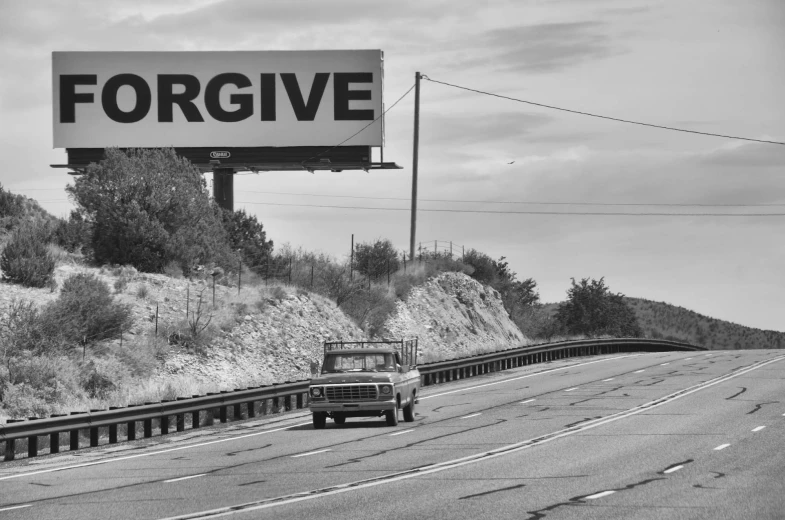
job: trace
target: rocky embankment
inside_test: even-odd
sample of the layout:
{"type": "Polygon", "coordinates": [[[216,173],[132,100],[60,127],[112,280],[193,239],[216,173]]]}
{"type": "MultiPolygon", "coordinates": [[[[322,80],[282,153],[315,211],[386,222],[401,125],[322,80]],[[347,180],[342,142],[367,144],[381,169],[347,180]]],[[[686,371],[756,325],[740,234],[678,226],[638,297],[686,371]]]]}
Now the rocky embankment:
{"type": "Polygon", "coordinates": [[[390,338],[409,337],[418,337],[421,362],[465,356],[524,344],[527,340],[510,318],[503,305],[500,294],[492,288],[484,286],[464,273],[443,273],[429,280],[423,285],[413,288],[406,301],[398,301],[396,313],[385,324],[386,333],[390,338]]]}

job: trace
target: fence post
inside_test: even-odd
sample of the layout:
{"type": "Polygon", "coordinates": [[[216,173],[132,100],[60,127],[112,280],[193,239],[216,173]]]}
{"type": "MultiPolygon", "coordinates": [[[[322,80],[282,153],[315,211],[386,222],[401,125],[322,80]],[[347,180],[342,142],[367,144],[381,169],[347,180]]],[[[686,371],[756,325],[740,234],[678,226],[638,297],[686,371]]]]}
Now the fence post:
{"type": "Polygon", "coordinates": [[[158,328],[158,320],[159,308],[158,304],[156,304],[155,321],[155,336],[157,336],[158,328]]]}
{"type": "Polygon", "coordinates": [[[241,260],[238,260],[238,295],[240,294],[241,286],[241,272],[242,264],[241,260]]]}
{"type": "Polygon", "coordinates": [[[291,285],[292,281],[292,258],[290,257],[289,267],[288,280],[289,285],[291,285]]]}
{"type": "Polygon", "coordinates": [[[390,262],[388,257],[387,262],[387,282],[388,288],[390,285],[390,262]]]}
{"type": "Polygon", "coordinates": [[[450,242],[450,256],[451,260],[453,256],[453,244],[451,240],[450,242]]]}
{"type": "Polygon", "coordinates": [[[314,266],[312,263],[311,268],[311,284],[310,282],[311,287],[313,287],[314,277],[314,266]]]}
{"type": "Polygon", "coordinates": [[[351,237],[351,241],[350,262],[350,281],[354,280],[353,279],[353,269],[354,247],[354,234],[352,234],[351,237]]]}
{"type": "Polygon", "coordinates": [[[434,243],[434,254],[438,253],[437,252],[437,242],[439,241],[435,240],[434,243]]]}

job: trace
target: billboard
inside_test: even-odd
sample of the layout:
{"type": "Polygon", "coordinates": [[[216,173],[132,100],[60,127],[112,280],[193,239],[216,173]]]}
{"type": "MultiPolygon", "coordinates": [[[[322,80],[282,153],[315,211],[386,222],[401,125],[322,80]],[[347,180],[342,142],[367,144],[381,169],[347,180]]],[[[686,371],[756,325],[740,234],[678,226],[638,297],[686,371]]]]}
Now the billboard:
{"type": "MultiPolygon", "coordinates": [[[[140,52],[53,52],[53,148],[158,147],[264,147],[333,146],[375,120],[382,112],[383,55],[381,50],[330,50],[324,51],[140,52]]],[[[381,119],[345,144],[381,147],[383,131],[381,119]]]]}

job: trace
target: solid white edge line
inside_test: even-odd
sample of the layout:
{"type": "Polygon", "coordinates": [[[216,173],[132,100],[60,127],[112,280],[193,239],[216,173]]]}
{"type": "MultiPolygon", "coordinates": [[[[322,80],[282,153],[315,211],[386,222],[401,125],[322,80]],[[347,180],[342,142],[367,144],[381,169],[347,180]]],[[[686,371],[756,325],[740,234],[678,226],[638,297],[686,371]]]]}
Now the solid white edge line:
{"type": "Polygon", "coordinates": [[[714,451],[717,451],[722,450],[730,446],[730,444],[722,444],[714,448],[714,451]]]}
{"type": "Polygon", "coordinates": [[[528,399],[528,400],[520,402],[519,404],[524,404],[535,401],[535,399],[528,399]]]}
{"type": "Polygon", "coordinates": [[[615,491],[613,490],[608,490],[606,491],[600,492],[595,494],[584,497],[583,498],[587,500],[592,500],[604,497],[615,493],[615,491]]]}
{"type": "Polygon", "coordinates": [[[0,477],[0,481],[5,480],[54,472],[80,468],[149,456],[209,445],[237,440],[285,430],[299,426],[309,425],[313,423],[310,421],[305,423],[300,423],[280,428],[268,430],[217,440],[160,450],[154,452],[137,454],[83,463],[74,465],[16,474],[0,477]]]}
{"type": "Polygon", "coordinates": [[[196,474],[198,475],[193,475],[182,477],[166,480],[162,481],[165,483],[169,483],[181,481],[199,477],[207,475],[205,474],[196,474]]]}
{"type": "Polygon", "coordinates": [[[753,429],[752,428],[752,432],[757,432],[762,430],[767,426],[759,426],[753,429]]]}
{"type": "Polygon", "coordinates": [[[475,417],[481,415],[481,413],[475,413],[465,416],[461,417],[461,419],[465,419],[475,417]]]}
{"type": "Polygon", "coordinates": [[[27,505],[22,505],[9,507],[5,508],[0,508],[0,512],[7,511],[24,508],[30,507],[33,505],[31,504],[25,504],[27,505]]]}
{"type": "Polygon", "coordinates": [[[668,474],[679,470],[683,468],[685,466],[681,465],[679,465],[668,469],[663,472],[664,474],[668,474]]]}
{"type": "Polygon", "coordinates": [[[565,390],[565,392],[568,392],[578,389],[578,387],[575,387],[565,390]]]}
{"type": "Polygon", "coordinates": [[[310,452],[294,455],[291,456],[291,458],[295,458],[307,456],[325,452],[331,451],[331,449],[321,449],[323,450],[318,450],[310,452]]]}
{"type": "Polygon", "coordinates": [[[407,433],[413,432],[415,430],[411,429],[410,430],[406,430],[398,432],[393,433],[388,436],[395,436],[407,433]]]}
{"type": "Polygon", "coordinates": [[[611,381],[615,378],[610,378],[603,380],[603,382],[606,382],[611,381]]]}
{"type": "Polygon", "coordinates": [[[437,397],[450,394],[472,390],[478,388],[500,384],[536,376],[570,369],[591,364],[619,359],[639,356],[639,354],[631,354],[633,355],[616,356],[616,357],[597,360],[564,367],[547,370],[512,378],[470,387],[463,388],[437,394],[420,397],[418,398],[421,400],[437,397]]]}
{"type": "Polygon", "coordinates": [[[639,370],[632,373],[640,373],[646,370],[644,369],[639,370]]]}
{"type": "Polygon", "coordinates": [[[663,363],[659,366],[664,366],[669,364],[669,362],[665,362],[667,363],[663,363]]]}
{"type": "Polygon", "coordinates": [[[431,465],[417,471],[408,471],[381,481],[377,479],[369,482],[355,482],[344,484],[323,493],[316,494],[311,491],[295,494],[288,497],[277,497],[277,501],[258,504],[242,509],[237,509],[237,505],[172,517],[168,517],[160,520],[182,520],[190,518],[216,518],[238,513],[245,513],[262,509],[340,494],[345,492],[372,487],[385,483],[398,481],[456,468],[469,464],[519,451],[618,420],[638,414],[669,403],[675,400],[724,382],[772,363],[783,360],[785,355],[742,369],[735,373],[730,373],[685,389],[602,419],[571,428],[554,432],[552,437],[531,439],[485,452],[431,465]]]}

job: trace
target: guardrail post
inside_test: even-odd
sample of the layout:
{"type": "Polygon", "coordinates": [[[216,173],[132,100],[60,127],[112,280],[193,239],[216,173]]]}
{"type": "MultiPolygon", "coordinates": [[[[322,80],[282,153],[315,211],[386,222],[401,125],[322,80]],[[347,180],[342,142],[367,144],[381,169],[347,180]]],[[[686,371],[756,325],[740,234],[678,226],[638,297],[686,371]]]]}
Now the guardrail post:
{"type": "Polygon", "coordinates": [[[5,439],[5,450],[4,461],[13,461],[15,457],[15,439],[5,439]]]}
{"type": "Polygon", "coordinates": [[[90,447],[97,447],[99,444],[99,428],[97,427],[91,427],[90,430],[90,447]]]}
{"type": "Polygon", "coordinates": [[[59,432],[55,433],[50,434],[50,454],[54,454],[59,453],[59,432]]]}
{"type": "Polygon", "coordinates": [[[127,441],[131,441],[136,439],[136,421],[128,421],[127,424],[127,441]]]}
{"type": "Polygon", "coordinates": [[[292,399],[292,395],[288,395],[284,397],[284,407],[285,411],[290,411],[292,408],[292,403],[291,405],[292,399]]]}
{"type": "Polygon", "coordinates": [[[227,414],[228,416],[228,413],[227,406],[221,406],[219,411],[220,415],[220,422],[222,423],[226,423],[228,419],[227,414]]]}
{"type": "Polygon", "coordinates": [[[148,438],[152,437],[152,419],[144,419],[143,421],[144,437],[148,438]]]}
{"type": "Polygon", "coordinates": [[[207,426],[211,426],[215,423],[214,422],[215,409],[211,408],[205,410],[205,425],[207,426]]]}
{"type": "Polygon", "coordinates": [[[243,418],[242,413],[241,404],[235,404],[233,408],[234,408],[233,413],[233,419],[235,420],[239,420],[243,418]]]}
{"type": "Polygon", "coordinates": [[[280,412],[280,397],[276,397],[272,399],[272,408],[271,412],[272,414],[276,414],[280,412]]]}
{"type": "Polygon", "coordinates": [[[113,424],[109,425],[109,444],[113,444],[117,443],[117,424],[113,424]]]}
{"type": "Polygon", "coordinates": [[[192,412],[192,428],[199,428],[200,426],[200,411],[196,411],[192,412]]]}
{"type": "Polygon", "coordinates": [[[302,409],[303,407],[303,403],[304,399],[303,397],[303,393],[298,393],[296,396],[296,405],[297,409],[302,409]]]}
{"type": "Polygon", "coordinates": [[[161,435],[165,435],[169,433],[169,417],[168,415],[165,415],[161,416],[159,421],[160,427],[160,433],[161,435]]]}
{"type": "Polygon", "coordinates": [[[184,431],[185,427],[185,414],[183,413],[179,413],[181,414],[176,414],[176,432],[180,432],[184,431]]]}
{"type": "Polygon", "coordinates": [[[77,429],[75,430],[71,430],[70,433],[70,451],[74,451],[79,449],[79,430],[77,429]]]}
{"type": "Polygon", "coordinates": [[[38,436],[31,436],[27,438],[28,442],[28,457],[36,457],[38,454],[38,436]]]}

